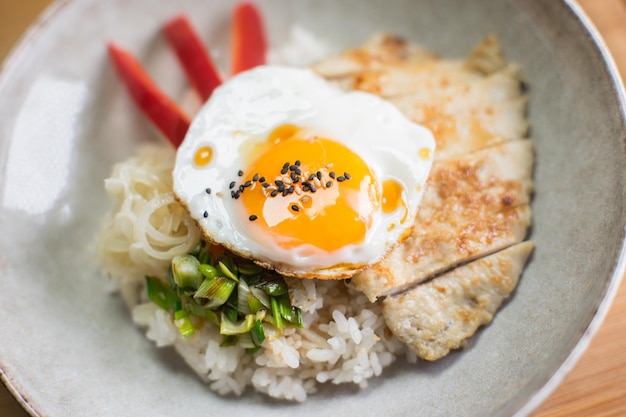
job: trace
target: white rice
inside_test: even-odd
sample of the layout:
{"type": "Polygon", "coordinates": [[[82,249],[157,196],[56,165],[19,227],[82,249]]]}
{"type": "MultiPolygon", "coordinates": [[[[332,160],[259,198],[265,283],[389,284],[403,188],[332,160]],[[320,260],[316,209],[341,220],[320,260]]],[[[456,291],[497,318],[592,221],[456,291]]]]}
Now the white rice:
{"type": "Polygon", "coordinates": [[[366,388],[370,378],[380,376],[384,369],[400,357],[407,357],[409,361],[415,362],[416,358],[403,344],[389,335],[380,312],[380,306],[369,302],[365,296],[350,289],[341,282],[309,281],[315,285],[318,294],[314,309],[303,313],[304,321],[309,324],[303,329],[286,329],[282,336],[264,340],[261,351],[251,356],[242,348],[236,346],[220,347],[222,337],[216,327],[208,324],[194,335],[185,340],[173,323],[171,316],[150,302],[143,302],[133,307],[133,320],[140,326],[146,326],[146,336],[159,347],[173,346],[195,372],[215,391],[221,395],[242,395],[248,387],[276,398],[302,402],[306,400],[308,395],[317,392],[318,384],[325,383],[339,384],[350,383],[366,388]]]}

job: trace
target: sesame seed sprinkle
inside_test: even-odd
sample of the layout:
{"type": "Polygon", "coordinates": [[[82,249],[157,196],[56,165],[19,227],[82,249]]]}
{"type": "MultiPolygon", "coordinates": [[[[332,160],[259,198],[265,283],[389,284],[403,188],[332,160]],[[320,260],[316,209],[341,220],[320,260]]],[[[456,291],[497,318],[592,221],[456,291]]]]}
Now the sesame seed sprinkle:
{"type": "Polygon", "coordinates": [[[235,186],[236,182],[234,181],[232,181],[229,186],[229,189],[231,189],[235,186]]]}
{"type": "Polygon", "coordinates": [[[243,171],[241,170],[238,171],[238,176],[241,176],[239,177],[243,176],[243,171]]]}
{"type": "Polygon", "coordinates": [[[211,193],[211,188],[207,188],[206,187],[205,192],[210,195],[211,193]]]}
{"type": "Polygon", "coordinates": [[[293,211],[297,212],[301,209],[296,205],[295,204],[291,206],[291,208],[293,211]]]}
{"type": "Polygon", "coordinates": [[[249,220],[252,221],[254,221],[258,219],[258,216],[254,215],[250,215],[252,216],[249,216],[249,220]]]}
{"type": "Polygon", "coordinates": [[[208,212],[206,211],[203,212],[203,217],[206,218],[208,217],[208,212]]]}

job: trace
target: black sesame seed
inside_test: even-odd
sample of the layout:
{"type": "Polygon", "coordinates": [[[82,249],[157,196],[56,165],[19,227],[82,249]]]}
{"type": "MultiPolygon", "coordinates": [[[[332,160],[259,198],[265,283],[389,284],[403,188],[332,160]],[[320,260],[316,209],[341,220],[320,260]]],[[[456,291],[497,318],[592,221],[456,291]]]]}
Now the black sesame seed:
{"type": "Polygon", "coordinates": [[[310,192],[314,193],[316,192],[316,188],[312,183],[309,188],[310,190],[310,192]]]}
{"type": "Polygon", "coordinates": [[[211,189],[210,188],[206,188],[205,191],[207,194],[211,194],[211,189]]]}
{"type": "Polygon", "coordinates": [[[259,182],[264,183],[265,183],[266,179],[265,177],[260,177],[259,180],[259,182]]]}
{"type": "Polygon", "coordinates": [[[238,191],[239,192],[235,192],[235,194],[234,198],[237,199],[239,198],[241,193],[238,191]]]}
{"type": "Polygon", "coordinates": [[[259,175],[258,173],[254,175],[252,180],[256,182],[257,181],[259,180],[259,175]]]}
{"type": "Polygon", "coordinates": [[[284,185],[283,181],[279,180],[276,180],[275,183],[276,186],[279,187],[284,186],[284,185]]]}
{"type": "Polygon", "coordinates": [[[294,172],[299,169],[298,166],[294,165],[291,165],[289,168],[290,171],[294,172]]]}
{"type": "Polygon", "coordinates": [[[236,198],[235,195],[235,191],[231,191],[231,198],[236,198]]]}
{"type": "Polygon", "coordinates": [[[322,173],[319,171],[317,171],[316,176],[318,180],[321,180],[322,178],[322,173]]]}
{"type": "Polygon", "coordinates": [[[299,208],[298,206],[294,204],[294,205],[291,206],[291,208],[292,210],[297,212],[298,210],[299,212],[299,208]]]}
{"type": "Polygon", "coordinates": [[[296,160],[295,163],[296,166],[300,166],[301,165],[301,161],[300,160],[296,160]]]}
{"type": "Polygon", "coordinates": [[[295,188],[293,185],[289,187],[287,191],[291,194],[292,193],[294,192],[295,188]]]}
{"type": "Polygon", "coordinates": [[[311,183],[309,181],[305,181],[302,184],[304,189],[304,187],[308,187],[307,188],[311,186],[311,183]]]}
{"type": "Polygon", "coordinates": [[[338,176],[337,179],[338,182],[342,182],[346,180],[347,179],[343,176],[338,176]]]}
{"type": "Polygon", "coordinates": [[[232,189],[235,185],[236,184],[234,180],[233,182],[230,183],[229,188],[230,189],[232,189]]]}
{"type": "Polygon", "coordinates": [[[241,170],[238,171],[238,176],[241,176],[239,177],[243,176],[243,171],[241,170]]]}
{"type": "Polygon", "coordinates": [[[326,188],[330,188],[332,185],[333,184],[332,181],[329,181],[325,184],[326,188]]]}
{"type": "Polygon", "coordinates": [[[206,211],[203,212],[203,217],[206,218],[208,217],[208,212],[206,211]]]}
{"type": "Polygon", "coordinates": [[[310,181],[314,179],[315,178],[315,174],[310,174],[308,178],[308,181],[310,181]]]}
{"type": "Polygon", "coordinates": [[[272,191],[270,195],[272,196],[270,197],[275,197],[277,196],[279,192],[278,190],[273,190],[275,191],[272,191]]]}
{"type": "Polygon", "coordinates": [[[336,176],[334,171],[331,171],[329,174],[329,176],[333,179],[335,179],[336,176]]]}
{"type": "Polygon", "coordinates": [[[286,174],[289,169],[289,164],[290,166],[289,162],[286,162],[283,166],[280,172],[281,172],[282,175],[286,174]]]}
{"type": "Polygon", "coordinates": [[[262,186],[265,188],[269,187],[270,185],[269,183],[265,182],[261,184],[263,185],[262,186]]]}
{"type": "Polygon", "coordinates": [[[350,174],[346,172],[344,172],[344,176],[346,180],[350,180],[352,178],[350,174]]]}
{"type": "Polygon", "coordinates": [[[250,181],[246,181],[243,185],[243,187],[250,187],[252,184],[252,182],[250,181]]]}
{"type": "Polygon", "coordinates": [[[258,219],[258,216],[254,215],[250,215],[252,216],[249,216],[249,220],[252,221],[254,221],[258,219]]]}
{"type": "Polygon", "coordinates": [[[238,190],[240,193],[244,191],[244,186],[242,185],[240,185],[238,189],[238,190]]]}
{"type": "Polygon", "coordinates": [[[283,197],[288,195],[289,194],[289,190],[287,189],[283,189],[282,191],[282,195],[283,197]]]}

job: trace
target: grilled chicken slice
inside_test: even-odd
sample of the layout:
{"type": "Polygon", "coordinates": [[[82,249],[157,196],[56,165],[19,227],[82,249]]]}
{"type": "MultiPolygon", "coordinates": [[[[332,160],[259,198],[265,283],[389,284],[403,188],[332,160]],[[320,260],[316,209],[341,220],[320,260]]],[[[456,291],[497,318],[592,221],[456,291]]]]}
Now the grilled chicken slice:
{"type": "Polygon", "coordinates": [[[488,37],[464,60],[442,60],[420,48],[387,34],[378,34],[359,48],[350,50],[339,56],[321,62],[313,68],[320,74],[346,90],[362,90],[385,97],[399,108],[408,118],[429,128],[435,137],[437,148],[434,159],[447,159],[503,141],[521,138],[527,134],[528,126],[524,116],[528,98],[523,94],[520,75],[516,66],[506,64],[495,37],[488,37]]]}
{"type": "Polygon", "coordinates": [[[425,190],[412,235],[404,242],[398,246],[381,262],[354,276],[350,284],[362,292],[372,301],[382,296],[398,293],[452,267],[489,254],[523,240],[530,222],[530,209],[528,205],[532,188],[532,171],[533,153],[531,141],[526,140],[515,140],[488,148],[454,159],[434,163],[425,190]]]}
{"type": "Polygon", "coordinates": [[[386,33],[376,33],[367,40],[364,44],[357,48],[348,50],[339,55],[327,58],[313,66],[313,70],[323,77],[336,80],[350,77],[367,70],[383,69],[399,65],[408,65],[438,58],[432,52],[392,34],[386,33]]]}
{"type": "Polygon", "coordinates": [[[416,287],[398,296],[392,296],[385,299],[382,304],[382,312],[386,323],[393,334],[420,357],[430,361],[438,359],[448,354],[450,350],[463,347],[467,338],[473,335],[480,326],[490,323],[496,311],[516,286],[525,264],[533,248],[533,242],[526,241],[463,266],[416,287]]]}

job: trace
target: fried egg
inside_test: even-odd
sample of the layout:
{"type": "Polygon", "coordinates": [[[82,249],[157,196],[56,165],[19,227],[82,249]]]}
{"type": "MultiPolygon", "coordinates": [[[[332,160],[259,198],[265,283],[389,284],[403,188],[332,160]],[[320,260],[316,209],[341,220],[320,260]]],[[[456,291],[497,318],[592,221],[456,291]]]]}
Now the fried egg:
{"type": "Polygon", "coordinates": [[[288,276],[307,278],[338,279],[348,277],[381,259],[410,234],[435,151],[434,139],[429,130],[408,120],[393,105],[374,95],[361,92],[344,92],[308,70],[273,66],[262,66],[235,76],[218,88],[196,116],[177,154],[173,177],[174,193],[198,224],[204,236],[211,242],[222,245],[235,253],[288,276]]]}

